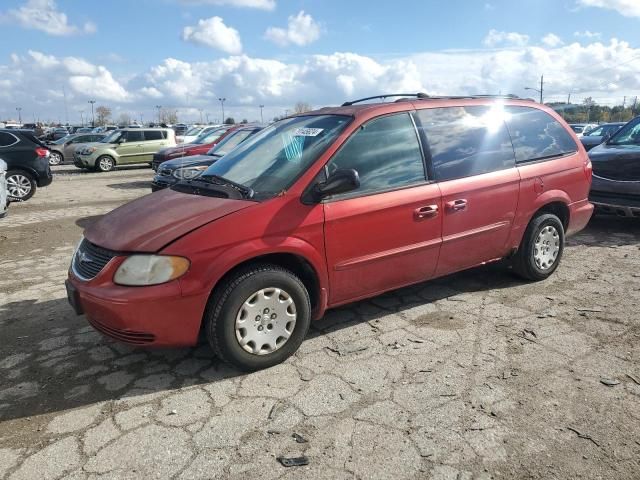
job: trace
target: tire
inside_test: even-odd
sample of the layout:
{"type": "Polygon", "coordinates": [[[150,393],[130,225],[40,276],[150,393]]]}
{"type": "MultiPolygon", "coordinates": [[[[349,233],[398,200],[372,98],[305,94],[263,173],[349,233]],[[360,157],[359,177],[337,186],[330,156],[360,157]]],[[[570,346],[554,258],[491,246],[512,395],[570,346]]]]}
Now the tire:
{"type": "Polygon", "coordinates": [[[7,189],[7,194],[13,199],[20,201],[25,201],[31,198],[35,193],[37,186],[34,177],[28,172],[21,170],[9,170],[6,175],[7,189]]]}
{"type": "Polygon", "coordinates": [[[96,160],[95,167],[97,171],[103,172],[107,172],[112,171],[115,165],[115,162],[113,158],[107,155],[103,155],[96,160]]]}
{"type": "Polygon", "coordinates": [[[205,315],[205,335],[218,358],[244,371],[253,371],[270,367],[284,361],[297,350],[307,334],[311,320],[311,308],[309,294],[301,280],[292,272],[277,265],[262,264],[247,267],[235,273],[219,287],[209,301],[205,315]],[[244,347],[240,344],[242,335],[244,341],[257,338],[259,342],[249,341],[244,347]],[[278,335],[286,332],[290,331],[288,339],[278,335]],[[271,342],[272,346],[261,344],[255,343],[271,342]],[[253,298],[255,307],[249,304],[253,298]]]}
{"type": "Polygon", "coordinates": [[[51,151],[49,159],[49,165],[52,166],[58,165],[62,164],[64,160],[62,156],[63,155],[56,151],[51,151]]]}
{"type": "Polygon", "coordinates": [[[557,268],[561,260],[564,248],[565,235],[563,224],[557,216],[549,213],[541,213],[534,217],[529,224],[526,230],[520,246],[512,262],[513,271],[522,278],[533,281],[540,281],[549,277],[557,268]]]}

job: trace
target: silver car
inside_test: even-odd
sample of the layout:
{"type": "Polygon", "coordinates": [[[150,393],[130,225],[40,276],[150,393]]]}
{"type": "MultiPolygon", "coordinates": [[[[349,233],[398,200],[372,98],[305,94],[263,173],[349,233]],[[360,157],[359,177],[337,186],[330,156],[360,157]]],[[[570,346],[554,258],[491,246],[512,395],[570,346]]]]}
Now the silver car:
{"type": "Polygon", "coordinates": [[[8,207],[8,203],[7,188],[6,179],[7,165],[4,160],[0,159],[0,218],[6,216],[8,207]]]}

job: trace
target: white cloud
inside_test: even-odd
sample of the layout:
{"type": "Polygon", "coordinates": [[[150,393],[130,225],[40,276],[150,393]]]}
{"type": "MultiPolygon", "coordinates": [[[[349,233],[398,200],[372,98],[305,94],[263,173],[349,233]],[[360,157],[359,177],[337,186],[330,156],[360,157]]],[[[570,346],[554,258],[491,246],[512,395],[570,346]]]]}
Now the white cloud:
{"type": "Polygon", "coordinates": [[[514,46],[521,47],[527,45],[529,41],[529,36],[515,32],[510,32],[498,31],[494,29],[491,29],[483,40],[483,44],[488,47],[493,48],[499,46],[514,46]]]}
{"type": "Polygon", "coordinates": [[[613,10],[624,16],[631,17],[640,17],[640,3],[636,0],[577,0],[578,5],[586,7],[595,7],[613,10]]]}
{"type": "Polygon", "coordinates": [[[188,26],[184,28],[182,36],[183,40],[202,45],[221,50],[230,54],[240,54],[242,51],[242,45],[239,33],[236,29],[226,26],[222,18],[217,16],[206,19],[200,19],[196,26],[188,26]]]}
{"type": "Polygon", "coordinates": [[[276,6],[276,0],[179,0],[184,4],[188,4],[222,6],[228,6],[242,8],[253,8],[265,10],[274,10],[276,6]]]}
{"type": "Polygon", "coordinates": [[[574,32],[574,36],[583,38],[592,39],[597,39],[601,38],[602,34],[599,32],[592,32],[588,30],[584,30],[586,31],[578,31],[574,32]]]}
{"type": "Polygon", "coordinates": [[[560,46],[564,43],[560,37],[552,33],[549,33],[542,38],[542,43],[547,46],[553,48],[560,46]]]}
{"type": "Polygon", "coordinates": [[[189,112],[203,109],[213,119],[220,115],[218,97],[226,96],[225,112],[237,118],[259,119],[259,104],[265,105],[265,119],[282,113],[297,101],[304,101],[316,106],[335,105],[351,99],[382,93],[422,91],[436,95],[496,93],[512,93],[523,96],[531,96],[523,87],[536,85],[542,73],[545,77],[545,97],[546,101],[565,100],[570,91],[575,102],[590,95],[600,103],[621,103],[623,95],[634,96],[640,89],[640,48],[632,48],[629,43],[614,39],[606,43],[595,41],[584,45],[576,42],[551,48],[543,44],[519,47],[510,46],[479,50],[440,52],[428,51],[408,56],[375,58],[350,52],[306,56],[298,60],[279,60],[238,55],[197,62],[168,58],[149,69],[127,72],[125,76],[115,76],[104,67],[77,57],[60,57],[37,51],[9,55],[0,65],[0,119],[11,116],[17,104],[41,117],[60,118],[64,113],[62,90],[65,86],[69,112],[76,112],[87,108],[86,100],[92,97],[115,111],[120,107],[144,114],[146,120],[154,117],[153,107],[160,98],[163,106],[177,110],[182,120],[196,120],[189,112]]]}
{"type": "Polygon", "coordinates": [[[97,31],[96,25],[92,22],[88,21],[81,26],[70,24],[66,14],[58,10],[55,0],[28,0],[22,7],[10,10],[0,16],[4,22],[15,22],[24,28],[40,30],[48,34],[56,36],[68,36],[78,34],[91,34],[97,31]]]}
{"type": "Polygon", "coordinates": [[[302,46],[307,45],[315,41],[320,37],[321,31],[320,25],[310,15],[301,10],[296,16],[292,15],[288,17],[288,24],[286,29],[275,27],[269,27],[265,33],[265,38],[281,46],[285,46],[291,44],[302,46]]]}

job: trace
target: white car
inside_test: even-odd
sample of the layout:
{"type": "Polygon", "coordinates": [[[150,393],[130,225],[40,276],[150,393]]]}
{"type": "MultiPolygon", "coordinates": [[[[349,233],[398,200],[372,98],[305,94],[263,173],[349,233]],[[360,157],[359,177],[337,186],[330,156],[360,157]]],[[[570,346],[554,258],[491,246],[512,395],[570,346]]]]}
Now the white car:
{"type": "Polygon", "coordinates": [[[4,160],[0,159],[0,218],[6,216],[8,207],[8,200],[6,179],[7,165],[4,160]]]}
{"type": "Polygon", "coordinates": [[[570,124],[570,126],[574,132],[575,132],[577,137],[581,137],[587,132],[598,126],[598,124],[593,124],[589,123],[587,124],[570,124]]]}
{"type": "Polygon", "coordinates": [[[220,127],[220,125],[210,125],[208,126],[194,126],[189,129],[184,135],[180,136],[176,136],[176,143],[190,143],[194,141],[197,137],[205,133],[207,133],[215,129],[220,127]]]}

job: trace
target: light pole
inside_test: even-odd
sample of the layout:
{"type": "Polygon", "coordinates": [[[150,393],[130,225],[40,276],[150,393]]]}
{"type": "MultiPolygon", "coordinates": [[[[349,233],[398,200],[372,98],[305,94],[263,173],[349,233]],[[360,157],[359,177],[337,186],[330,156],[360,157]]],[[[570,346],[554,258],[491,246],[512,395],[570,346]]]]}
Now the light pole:
{"type": "Polygon", "coordinates": [[[84,126],[84,116],[83,118],[84,111],[80,111],[79,114],[80,112],[81,120],[81,124],[83,128],[84,126]]]}
{"type": "Polygon", "coordinates": [[[158,123],[160,126],[161,122],[161,112],[162,106],[160,105],[156,105],[155,107],[158,111],[158,123]]]}
{"type": "Polygon", "coordinates": [[[209,117],[209,113],[206,113],[205,116],[206,116],[206,120],[208,125],[210,124],[209,117]]]}
{"type": "Polygon", "coordinates": [[[538,92],[540,97],[540,104],[544,103],[543,102],[544,81],[544,79],[543,74],[542,76],[541,74],[540,81],[540,89],[535,88],[531,87],[527,87],[523,88],[526,90],[530,90],[538,92]]]}
{"type": "Polygon", "coordinates": [[[204,123],[203,122],[203,110],[201,109],[199,109],[200,117],[200,124],[204,123]]]}
{"type": "Polygon", "coordinates": [[[263,111],[264,105],[260,104],[262,105],[259,105],[261,118],[261,123],[264,123],[263,118],[263,111]]]}
{"type": "Polygon", "coordinates": [[[22,124],[21,117],[21,113],[22,107],[16,107],[16,112],[17,110],[19,117],[18,122],[21,126],[22,124]]]}
{"type": "Polygon", "coordinates": [[[143,120],[143,113],[140,113],[140,125],[142,126],[144,125],[143,120]]]}
{"type": "Polygon", "coordinates": [[[224,104],[225,100],[226,102],[226,98],[219,98],[220,104],[221,102],[222,114],[222,122],[224,125],[225,121],[224,106],[224,104]]]}
{"type": "Polygon", "coordinates": [[[94,104],[97,102],[94,100],[89,100],[88,103],[91,104],[92,122],[92,127],[95,127],[95,123],[94,108],[94,104]]]}

